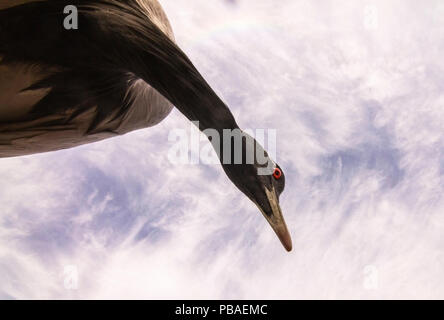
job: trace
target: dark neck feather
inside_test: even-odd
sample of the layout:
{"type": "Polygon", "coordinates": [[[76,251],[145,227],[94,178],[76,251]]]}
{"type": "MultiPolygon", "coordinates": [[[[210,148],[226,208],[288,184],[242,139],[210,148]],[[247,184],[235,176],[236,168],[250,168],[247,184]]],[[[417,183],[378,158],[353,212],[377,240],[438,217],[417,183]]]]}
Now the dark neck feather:
{"type": "Polygon", "coordinates": [[[236,129],[238,126],[232,114],[223,101],[219,98],[181,49],[156,26],[144,17],[139,18],[134,12],[127,18],[132,20],[125,25],[125,30],[117,30],[117,32],[125,37],[121,43],[129,55],[125,62],[130,70],[153,87],[166,98],[191,121],[199,121],[199,130],[210,128],[220,131],[224,129],[236,129]],[[118,31],[125,31],[124,33],[118,31]]]}
{"type": "Polygon", "coordinates": [[[199,121],[199,129],[202,130],[210,128],[220,131],[224,129],[234,129],[238,127],[232,114],[226,105],[216,94],[181,50],[169,43],[169,47],[175,51],[165,51],[169,54],[165,57],[154,56],[149,53],[146,58],[143,71],[141,71],[141,77],[145,80],[164,96],[191,121],[199,121]]]}
{"type": "Polygon", "coordinates": [[[182,51],[174,44],[170,40],[166,40],[162,44],[165,54],[160,55],[146,54],[146,60],[144,59],[143,71],[140,75],[163,95],[191,121],[199,121],[199,129],[202,130],[210,128],[220,131],[223,129],[234,129],[238,127],[232,114],[224,102],[220,99],[182,51]]]}

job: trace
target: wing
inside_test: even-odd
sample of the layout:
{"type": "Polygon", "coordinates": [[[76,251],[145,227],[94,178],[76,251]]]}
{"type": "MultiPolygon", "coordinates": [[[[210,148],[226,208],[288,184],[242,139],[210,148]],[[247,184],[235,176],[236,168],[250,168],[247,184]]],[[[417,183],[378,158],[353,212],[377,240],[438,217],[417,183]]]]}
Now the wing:
{"type": "MultiPolygon", "coordinates": [[[[87,39],[74,32],[67,32],[62,28],[63,12],[59,7],[64,1],[23,0],[9,1],[2,0],[0,15],[0,157],[15,156],[63,149],[100,140],[156,124],[168,115],[172,108],[171,104],[153,88],[127,71],[116,68],[112,68],[112,64],[105,64],[108,48],[102,48],[96,45],[94,37],[101,37],[94,29],[90,30],[91,37],[87,39]],[[40,18],[34,18],[37,11],[40,18]]],[[[147,19],[157,19],[157,23],[173,36],[171,29],[165,15],[156,1],[131,0],[141,6],[141,10],[146,10],[147,19]]]]}
{"type": "Polygon", "coordinates": [[[28,114],[32,111],[32,107],[40,101],[49,93],[50,89],[46,88],[37,90],[25,90],[35,83],[49,76],[49,72],[35,66],[26,66],[22,64],[18,64],[6,65],[1,63],[2,57],[0,57],[0,123],[9,122],[16,122],[25,120],[28,114]]]}
{"type": "MultiPolygon", "coordinates": [[[[63,149],[104,139],[122,133],[121,122],[129,115],[125,114],[124,118],[107,119],[97,122],[100,107],[109,108],[105,100],[112,100],[117,103],[125,105],[125,94],[129,87],[122,88],[121,96],[105,92],[103,99],[86,86],[76,86],[76,80],[72,79],[65,81],[60,80],[67,72],[61,72],[55,68],[44,68],[39,65],[33,65],[18,63],[0,63],[0,157],[8,157],[63,149]]],[[[132,112],[132,108],[127,108],[132,112]]]]}

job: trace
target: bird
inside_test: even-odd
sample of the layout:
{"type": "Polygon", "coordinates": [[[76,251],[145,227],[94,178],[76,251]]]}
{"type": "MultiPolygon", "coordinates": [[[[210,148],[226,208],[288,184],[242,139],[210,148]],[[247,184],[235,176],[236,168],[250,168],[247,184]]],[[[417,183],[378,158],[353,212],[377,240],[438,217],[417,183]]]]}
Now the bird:
{"type": "Polygon", "coordinates": [[[240,129],[231,111],[210,86],[176,42],[172,28],[166,14],[157,0],[1,0],[0,5],[0,158],[21,156],[70,148],[125,134],[131,131],[156,125],[168,116],[172,109],[176,108],[206,134],[215,149],[225,173],[237,188],[254,203],[273,229],[286,251],[292,251],[292,240],[282,213],[279,198],[285,187],[285,175],[282,168],[274,161],[256,140],[240,129]],[[212,136],[206,133],[209,129],[222,135],[225,129],[235,133],[227,141],[223,141],[224,148],[217,146],[212,136]],[[67,7],[72,8],[68,13],[76,13],[76,27],[66,28],[67,7]],[[266,161],[259,161],[257,155],[262,153],[266,161]]]}

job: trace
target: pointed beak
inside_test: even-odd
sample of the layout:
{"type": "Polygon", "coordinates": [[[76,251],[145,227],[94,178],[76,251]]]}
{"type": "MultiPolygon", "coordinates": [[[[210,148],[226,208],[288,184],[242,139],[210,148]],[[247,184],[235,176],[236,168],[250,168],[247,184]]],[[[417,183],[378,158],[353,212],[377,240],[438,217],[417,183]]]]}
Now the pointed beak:
{"type": "Polygon", "coordinates": [[[271,215],[267,215],[260,206],[258,206],[264,216],[269,223],[281,242],[285,249],[289,252],[292,250],[292,240],[284,219],[282,213],[276,193],[274,189],[269,192],[265,187],[265,191],[272,211],[271,215]]]}

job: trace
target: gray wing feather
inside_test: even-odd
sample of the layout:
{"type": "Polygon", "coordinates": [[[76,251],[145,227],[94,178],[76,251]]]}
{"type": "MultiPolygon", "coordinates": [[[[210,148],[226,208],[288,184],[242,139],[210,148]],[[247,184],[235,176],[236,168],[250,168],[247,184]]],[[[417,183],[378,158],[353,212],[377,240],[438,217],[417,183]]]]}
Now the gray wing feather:
{"type": "MultiPolygon", "coordinates": [[[[157,124],[169,114],[172,108],[171,103],[144,81],[137,78],[132,74],[124,73],[97,75],[99,89],[91,89],[91,84],[82,85],[82,74],[73,69],[68,72],[56,66],[45,66],[25,61],[11,62],[1,56],[0,51],[0,157],[10,157],[69,148],[101,140],[157,124]],[[119,78],[115,88],[112,82],[115,76],[119,78]],[[37,107],[40,111],[35,113],[37,107]]],[[[158,2],[153,0],[131,0],[136,2],[144,13],[169,37],[173,40],[173,34],[167,18],[158,2]]],[[[0,10],[31,2],[46,2],[42,0],[3,0],[0,6],[0,10]]],[[[90,74],[85,77],[85,83],[92,78],[90,74]]]]}

